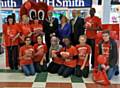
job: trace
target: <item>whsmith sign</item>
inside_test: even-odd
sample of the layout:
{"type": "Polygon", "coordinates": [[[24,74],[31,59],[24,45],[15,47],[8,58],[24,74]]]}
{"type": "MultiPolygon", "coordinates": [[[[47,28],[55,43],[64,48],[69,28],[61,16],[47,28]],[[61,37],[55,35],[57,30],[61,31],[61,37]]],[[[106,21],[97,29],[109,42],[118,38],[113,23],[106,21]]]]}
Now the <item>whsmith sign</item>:
{"type": "Polygon", "coordinates": [[[38,1],[43,1],[47,3],[48,5],[52,5],[52,6],[57,8],[60,7],[66,7],[71,8],[84,7],[91,7],[92,5],[92,0],[33,0],[37,2],[38,1]]]}
{"type": "MultiPolygon", "coordinates": [[[[48,5],[52,5],[54,7],[59,8],[64,7],[71,8],[84,7],[91,7],[92,5],[92,0],[32,0],[35,2],[43,1],[47,3],[48,5]]],[[[22,6],[22,1],[24,0],[0,0],[0,4],[2,8],[20,8],[21,4],[22,6]]]]}
{"type": "Polygon", "coordinates": [[[22,4],[22,0],[0,0],[0,7],[5,8],[20,8],[22,4]]]}

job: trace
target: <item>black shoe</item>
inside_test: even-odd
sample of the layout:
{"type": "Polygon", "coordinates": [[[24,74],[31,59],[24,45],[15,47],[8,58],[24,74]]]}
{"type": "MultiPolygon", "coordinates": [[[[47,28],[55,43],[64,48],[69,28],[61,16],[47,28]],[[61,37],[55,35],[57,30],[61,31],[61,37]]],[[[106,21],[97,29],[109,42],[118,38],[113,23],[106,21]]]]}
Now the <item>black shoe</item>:
{"type": "Polygon", "coordinates": [[[119,71],[116,71],[115,74],[115,76],[118,76],[119,75],[119,71]]]}

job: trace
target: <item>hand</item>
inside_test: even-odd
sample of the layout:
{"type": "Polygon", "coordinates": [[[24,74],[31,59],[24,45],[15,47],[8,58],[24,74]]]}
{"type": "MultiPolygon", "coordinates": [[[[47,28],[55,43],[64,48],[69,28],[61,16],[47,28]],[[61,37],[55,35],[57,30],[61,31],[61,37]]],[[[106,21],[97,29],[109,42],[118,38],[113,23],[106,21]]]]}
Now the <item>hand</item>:
{"type": "Polygon", "coordinates": [[[15,36],[12,40],[13,43],[16,39],[15,36]]]}
{"type": "Polygon", "coordinates": [[[30,38],[32,36],[32,32],[31,31],[28,35],[30,38]]]}
{"type": "Polygon", "coordinates": [[[84,68],[84,66],[83,66],[79,69],[83,70],[84,68]]]}
{"type": "Polygon", "coordinates": [[[104,69],[106,69],[106,66],[103,64],[100,66],[104,69]]]}
{"type": "Polygon", "coordinates": [[[106,66],[105,70],[107,70],[111,67],[108,66],[106,66]]]}

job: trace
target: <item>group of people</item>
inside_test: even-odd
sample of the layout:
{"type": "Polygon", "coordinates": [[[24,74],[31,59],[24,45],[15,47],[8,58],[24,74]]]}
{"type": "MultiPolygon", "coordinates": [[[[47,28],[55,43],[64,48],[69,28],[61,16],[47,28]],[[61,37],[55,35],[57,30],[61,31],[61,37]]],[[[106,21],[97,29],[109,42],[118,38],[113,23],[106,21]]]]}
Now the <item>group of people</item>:
{"type": "MultiPolygon", "coordinates": [[[[16,23],[15,18],[12,14],[7,17],[7,23],[3,24],[3,32],[4,40],[7,52],[8,52],[8,60],[10,69],[14,69],[17,70],[19,65],[21,66],[22,70],[27,76],[32,75],[34,75],[36,71],[37,72],[47,71],[51,73],[57,73],[63,77],[67,77],[73,74],[80,77],[82,76],[86,78],[88,77],[89,71],[89,60],[90,54],[92,54],[91,61],[92,66],[94,69],[94,65],[95,57],[94,59],[95,49],[95,40],[97,32],[102,30],[101,24],[101,20],[99,17],[95,16],[95,8],[91,8],[89,12],[90,16],[89,16],[84,19],[77,15],[78,11],[73,9],[72,14],[73,18],[70,20],[64,15],[60,14],[60,23],[59,25],[58,19],[53,17],[52,15],[52,11],[48,11],[47,16],[48,17],[43,20],[45,21],[39,22],[39,21],[36,16],[33,22],[30,22],[29,18],[27,15],[23,15],[21,21],[18,23],[16,23]],[[43,41],[43,37],[45,34],[45,44],[43,41]],[[50,61],[50,58],[52,58],[52,61],[50,61]]],[[[114,74],[116,71],[116,66],[118,58],[117,44],[114,40],[110,38],[110,34],[109,31],[104,31],[102,32],[103,40],[99,46],[99,54],[102,54],[106,56],[107,60],[107,66],[106,70],[110,76],[108,76],[111,80],[111,78],[114,74]]],[[[102,65],[103,69],[106,66],[102,65]]]]}

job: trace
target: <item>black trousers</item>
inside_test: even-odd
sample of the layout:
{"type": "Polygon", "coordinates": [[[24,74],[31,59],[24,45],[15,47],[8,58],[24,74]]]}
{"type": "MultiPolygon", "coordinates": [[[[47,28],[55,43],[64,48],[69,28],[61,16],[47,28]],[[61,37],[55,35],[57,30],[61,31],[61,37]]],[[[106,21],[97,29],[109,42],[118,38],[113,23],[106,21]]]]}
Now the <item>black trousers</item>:
{"type": "Polygon", "coordinates": [[[40,62],[34,62],[35,73],[36,71],[38,73],[47,71],[47,64],[45,63],[42,65],[40,65],[40,62]]]}
{"type": "Polygon", "coordinates": [[[61,65],[53,62],[51,62],[48,67],[48,72],[53,73],[53,74],[58,72],[59,68],[61,67],[61,65]]]}
{"type": "Polygon", "coordinates": [[[87,66],[82,70],[80,70],[81,66],[77,65],[75,69],[75,70],[74,74],[79,77],[83,77],[82,76],[85,78],[88,78],[89,72],[89,67],[87,66]]]}
{"type": "Polygon", "coordinates": [[[91,47],[92,51],[91,59],[92,69],[94,66],[94,61],[95,63],[94,59],[95,60],[94,56],[95,58],[95,39],[87,39],[87,45],[88,43],[91,47]]]}
{"type": "Polygon", "coordinates": [[[60,75],[66,78],[67,77],[68,77],[74,73],[74,68],[69,67],[64,65],[61,65],[60,69],[58,71],[58,75],[60,75]]]}
{"type": "Polygon", "coordinates": [[[18,60],[19,54],[18,50],[19,52],[18,47],[17,45],[15,46],[9,46],[7,47],[8,53],[8,60],[10,68],[10,69],[14,69],[17,70],[18,68],[18,60]]]}
{"type": "Polygon", "coordinates": [[[45,40],[47,47],[48,50],[46,54],[46,63],[50,62],[49,61],[49,51],[51,43],[50,44],[50,39],[51,39],[49,35],[45,35],[45,40]]]}

